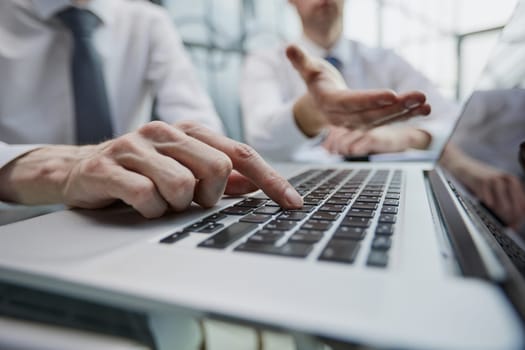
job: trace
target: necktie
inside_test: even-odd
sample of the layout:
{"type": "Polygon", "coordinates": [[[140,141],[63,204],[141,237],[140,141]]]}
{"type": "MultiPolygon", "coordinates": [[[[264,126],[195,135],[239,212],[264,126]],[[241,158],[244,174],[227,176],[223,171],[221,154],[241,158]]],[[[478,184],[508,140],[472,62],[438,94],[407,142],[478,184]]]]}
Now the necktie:
{"type": "Polygon", "coordinates": [[[108,98],[107,97],[101,61],[94,47],[92,37],[94,31],[100,20],[92,13],[86,10],[72,7],[59,13],[58,17],[71,31],[74,41],[74,46],[72,62],[72,75],[74,95],[74,107],[76,123],[76,138],[78,144],[87,144],[98,143],[113,136],[108,98]]]}
{"type": "Polygon", "coordinates": [[[343,70],[342,69],[343,64],[342,63],[339,59],[333,56],[327,55],[329,56],[324,57],[325,60],[331,64],[339,71],[343,70]]]}

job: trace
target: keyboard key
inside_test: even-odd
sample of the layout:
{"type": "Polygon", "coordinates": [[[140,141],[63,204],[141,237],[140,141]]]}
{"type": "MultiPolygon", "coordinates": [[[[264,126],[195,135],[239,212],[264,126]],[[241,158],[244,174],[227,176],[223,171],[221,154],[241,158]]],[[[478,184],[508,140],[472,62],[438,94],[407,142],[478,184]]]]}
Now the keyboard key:
{"type": "Polygon", "coordinates": [[[184,228],[184,231],[189,232],[196,232],[208,225],[210,223],[207,221],[199,221],[184,228]]]}
{"type": "Polygon", "coordinates": [[[295,227],[296,223],[297,222],[285,220],[274,219],[274,220],[270,222],[264,226],[265,229],[274,230],[287,231],[295,227]]]}
{"type": "Polygon", "coordinates": [[[291,236],[290,241],[293,242],[300,242],[313,244],[318,242],[319,241],[324,237],[324,233],[321,231],[315,231],[299,230],[291,236]]]}
{"type": "Polygon", "coordinates": [[[270,233],[261,233],[257,232],[253,235],[249,237],[248,241],[254,243],[275,244],[280,238],[284,237],[284,233],[281,231],[276,231],[278,232],[270,233]]]}
{"type": "Polygon", "coordinates": [[[232,206],[233,207],[229,207],[221,211],[221,213],[229,215],[245,215],[252,211],[253,209],[252,207],[248,207],[232,206]]]}
{"type": "Polygon", "coordinates": [[[271,219],[273,217],[270,215],[257,214],[251,213],[241,218],[239,221],[244,222],[260,223],[264,223],[271,219]]]}
{"type": "Polygon", "coordinates": [[[196,232],[201,233],[212,233],[224,227],[224,225],[220,223],[210,222],[210,223],[199,230],[196,232]]]}
{"type": "Polygon", "coordinates": [[[214,222],[220,221],[228,216],[221,213],[216,213],[211,215],[210,215],[204,218],[203,221],[214,222]]]}
{"type": "Polygon", "coordinates": [[[390,214],[397,214],[398,210],[398,208],[394,206],[383,206],[381,210],[381,213],[390,214]]]}
{"type": "Polygon", "coordinates": [[[354,203],[351,208],[364,209],[374,210],[377,209],[377,204],[375,203],[367,203],[358,201],[354,203]]]}
{"type": "Polygon", "coordinates": [[[290,209],[286,211],[291,212],[305,212],[307,213],[312,211],[316,208],[315,207],[314,205],[303,205],[303,207],[298,209],[290,209]]]}
{"type": "Polygon", "coordinates": [[[281,208],[279,207],[268,206],[264,206],[255,210],[254,213],[258,214],[273,215],[281,211],[281,208]]]}
{"type": "Polygon", "coordinates": [[[308,214],[301,212],[292,212],[286,211],[284,212],[278,216],[278,219],[283,220],[297,221],[301,221],[302,220],[308,216],[308,214]]]}
{"type": "Polygon", "coordinates": [[[352,201],[352,199],[350,198],[329,198],[325,204],[333,204],[342,205],[346,205],[352,201]]]}
{"type": "Polygon", "coordinates": [[[382,223],[395,223],[397,218],[398,217],[394,214],[381,214],[379,217],[379,222],[382,223]]]}
{"type": "Polygon", "coordinates": [[[364,238],[366,234],[366,229],[362,227],[361,227],[339,226],[341,227],[338,227],[333,236],[333,238],[342,239],[356,240],[360,240],[364,238]]]}
{"type": "Polygon", "coordinates": [[[366,228],[370,226],[371,222],[371,220],[367,218],[357,217],[347,217],[341,222],[341,226],[361,227],[366,228]]]}
{"type": "Polygon", "coordinates": [[[178,231],[180,232],[176,232],[160,240],[160,243],[169,244],[173,243],[179,240],[188,236],[189,234],[188,232],[178,231]]]}
{"type": "Polygon", "coordinates": [[[256,243],[251,242],[247,242],[240,245],[234,250],[238,251],[249,252],[267,254],[277,255],[281,256],[292,257],[304,258],[309,254],[312,249],[312,245],[303,243],[290,242],[280,247],[277,247],[273,245],[256,243]]]}
{"type": "Polygon", "coordinates": [[[398,206],[399,204],[399,200],[391,199],[385,199],[383,205],[388,206],[398,206]]]}
{"type": "Polygon", "coordinates": [[[400,198],[400,194],[396,193],[398,194],[392,192],[388,192],[385,197],[385,198],[390,199],[395,199],[399,200],[400,198]]]}
{"type": "Polygon", "coordinates": [[[216,234],[202,242],[198,245],[199,247],[216,248],[225,248],[235,241],[257,228],[257,224],[251,223],[239,222],[233,224],[227,228],[223,229],[216,234]]]}
{"type": "Polygon", "coordinates": [[[367,261],[367,265],[377,267],[386,267],[388,263],[388,253],[384,251],[374,250],[372,250],[369,255],[367,261]]]}
{"type": "Polygon", "coordinates": [[[380,197],[374,196],[366,196],[360,195],[357,199],[357,201],[361,202],[372,203],[379,203],[380,199],[380,197]]]}
{"type": "Polygon", "coordinates": [[[301,229],[306,230],[315,230],[324,231],[328,230],[331,226],[333,222],[327,221],[322,221],[310,219],[305,222],[301,227],[301,229]]]}
{"type": "Polygon", "coordinates": [[[375,211],[368,209],[363,209],[353,208],[348,211],[346,216],[357,217],[361,217],[370,218],[374,217],[375,213],[375,211]]]}
{"type": "Polygon", "coordinates": [[[261,206],[267,202],[267,200],[263,199],[259,199],[251,197],[250,197],[236,204],[235,206],[244,207],[250,207],[255,208],[261,206]]]}
{"type": "Polygon", "coordinates": [[[389,236],[393,234],[394,232],[394,225],[392,224],[378,224],[377,228],[376,226],[375,234],[378,235],[385,235],[389,236]]]}
{"type": "Polygon", "coordinates": [[[319,256],[319,260],[339,262],[346,263],[353,263],[357,255],[360,245],[358,242],[337,240],[331,240],[328,244],[323,251],[320,257],[319,256]]]}
{"type": "Polygon", "coordinates": [[[340,204],[324,204],[317,210],[322,211],[328,211],[339,212],[344,211],[344,210],[346,207],[346,205],[340,204]]]}
{"type": "Polygon", "coordinates": [[[340,214],[337,212],[330,212],[322,211],[318,211],[314,213],[311,218],[316,220],[331,221],[336,221],[340,214]]]}
{"type": "Polygon", "coordinates": [[[392,241],[390,237],[386,236],[375,236],[373,240],[372,245],[372,249],[377,250],[386,250],[390,249],[392,241]]]}
{"type": "Polygon", "coordinates": [[[381,197],[383,193],[381,191],[365,189],[361,193],[361,195],[370,196],[372,196],[381,197]]]}

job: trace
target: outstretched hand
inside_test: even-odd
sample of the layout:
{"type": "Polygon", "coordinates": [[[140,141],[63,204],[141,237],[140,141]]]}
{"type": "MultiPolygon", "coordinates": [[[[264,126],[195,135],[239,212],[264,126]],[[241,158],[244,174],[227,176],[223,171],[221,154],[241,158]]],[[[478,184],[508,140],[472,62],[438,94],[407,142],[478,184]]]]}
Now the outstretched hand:
{"type": "Polygon", "coordinates": [[[303,98],[304,106],[295,109],[294,113],[299,126],[308,134],[315,134],[315,129],[329,125],[341,126],[351,129],[368,129],[392,122],[406,119],[416,116],[428,115],[431,110],[423,93],[416,91],[404,93],[399,95],[390,90],[363,90],[357,91],[348,89],[340,73],[331,65],[323,60],[311,57],[297,46],[289,45],[286,51],[287,57],[306,83],[308,94],[303,98]],[[317,113],[315,117],[311,115],[313,107],[317,113]],[[311,114],[303,119],[300,114],[311,114]]]}

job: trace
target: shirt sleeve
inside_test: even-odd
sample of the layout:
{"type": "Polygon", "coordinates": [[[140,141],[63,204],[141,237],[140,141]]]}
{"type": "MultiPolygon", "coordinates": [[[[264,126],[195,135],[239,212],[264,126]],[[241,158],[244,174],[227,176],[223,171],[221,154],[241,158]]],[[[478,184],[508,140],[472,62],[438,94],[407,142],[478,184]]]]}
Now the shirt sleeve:
{"type": "Polygon", "coordinates": [[[156,113],[161,120],[171,123],[184,120],[190,120],[199,122],[216,132],[225,133],[222,124],[207,93],[201,86],[195,70],[183,46],[182,41],[175,28],[168,14],[164,11],[159,9],[159,17],[152,23],[151,34],[150,62],[146,78],[151,82],[156,99],[156,113]]]}
{"type": "Polygon", "coordinates": [[[427,101],[431,106],[431,115],[424,117],[416,117],[411,119],[406,122],[407,124],[425,131],[429,133],[432,137],[432,142],[428,149],[439,150],[447,140],[453,128],[460,111],[459,106],[454,102],[445,98],[439,91],[431,81],[402,58],[393,52],[389,52],[388,59],[389,65],[392,70],[392,85],[397,92],[401,93],[416,90],[423,92],[427,97],[427,101]]]}
{"type": "Polygon", "coordinates": [[[243,68],[240,86],[241,105],[244,119],[246,141],[266,158],[276,161],[292,160],[295,153],[307,144],[316,142],[316,138],[308,138],[300,130],[295,122],[293,114],[293,107],[296,101],[295,97],[287,98],[283,90],[285,76],[279,71],[285,56],[279,52],[258,52],[250,55],[246,58],[243,68]]]}
{"type": "Polygon", "coordinates": [[[0,143],[0,168],[1,168],[13,160],[21,156],[26,153],[38,148],[42,147],[42,145],[33,144],[15,145],[11,145],[1,142],[0,143]]]}

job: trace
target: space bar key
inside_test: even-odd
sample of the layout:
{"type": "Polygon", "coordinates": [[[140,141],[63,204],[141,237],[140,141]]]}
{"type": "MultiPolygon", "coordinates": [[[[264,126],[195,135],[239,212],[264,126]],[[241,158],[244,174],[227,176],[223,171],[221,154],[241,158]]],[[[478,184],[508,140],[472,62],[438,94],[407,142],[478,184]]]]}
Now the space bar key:
{"type": "Polygon", "coordinates": [[[225,248],[232,243],[258,227],[258,225],[253,223],[241,222],[237,222],[224,229],[220,231],[216,234],[202,242],[198,245],[199,247],[216,248],[220,249],[225,248]]]}

